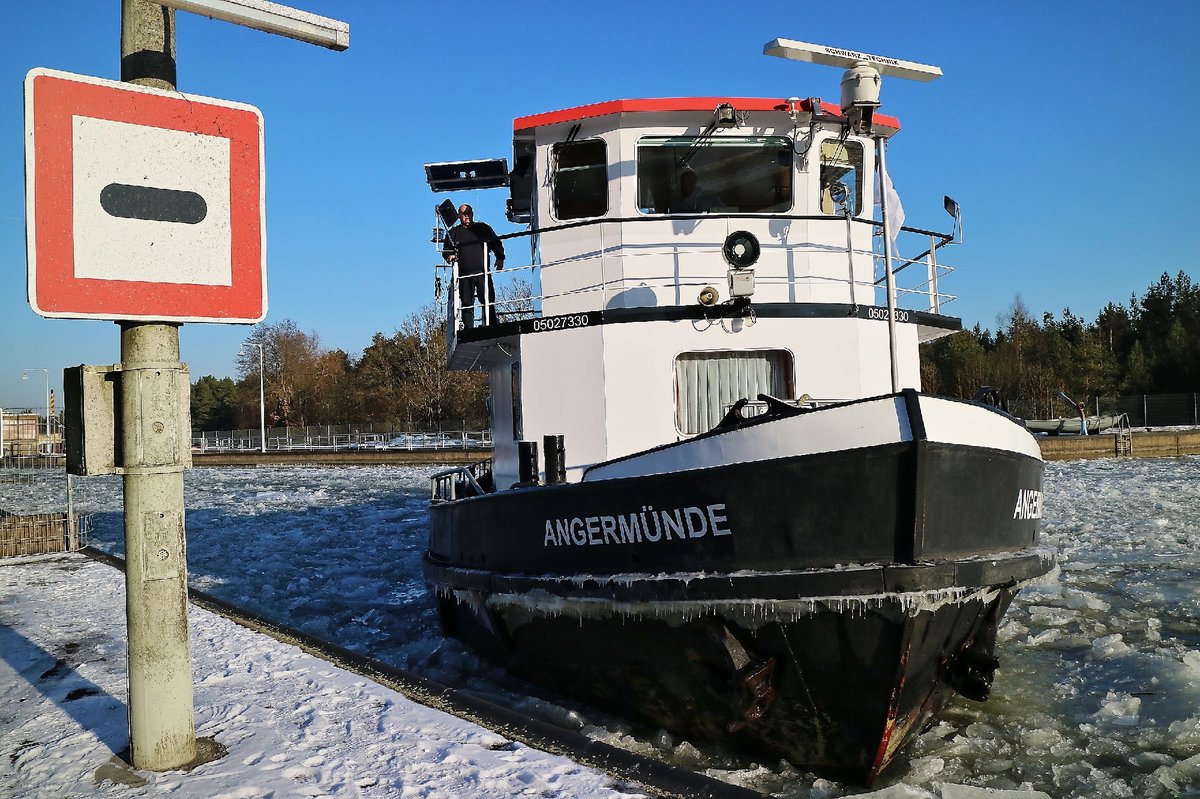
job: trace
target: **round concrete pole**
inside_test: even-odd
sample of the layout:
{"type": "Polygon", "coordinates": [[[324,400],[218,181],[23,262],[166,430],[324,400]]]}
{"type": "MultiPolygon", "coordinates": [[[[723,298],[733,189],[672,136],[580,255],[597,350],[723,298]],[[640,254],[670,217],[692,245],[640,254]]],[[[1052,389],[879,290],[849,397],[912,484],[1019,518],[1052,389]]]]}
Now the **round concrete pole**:
{"type": "MultiPolygon", "coordinates": [[[[177,324],[121,322],[121,447],[124,470],[124,500],[128,642],[130,755],[134,768],[162,771],[180,767],[196,757],[194,706],[187,615],[188,608],[183,483],[190,440],[181,440],[187,424],[187,371],[181,362],[177,324]]],[[[174,11],[145,0],[122,0],[121,76],[126,81],[169,90],[175,89],[174,11]]]]}

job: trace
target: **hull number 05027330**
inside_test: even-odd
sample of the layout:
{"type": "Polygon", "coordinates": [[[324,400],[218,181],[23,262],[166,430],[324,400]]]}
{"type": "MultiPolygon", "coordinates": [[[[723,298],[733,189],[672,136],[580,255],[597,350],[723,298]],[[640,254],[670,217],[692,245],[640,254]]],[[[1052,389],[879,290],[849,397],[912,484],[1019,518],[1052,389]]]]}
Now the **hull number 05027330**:
{"type": "Polygon", "coordinates": [[[543,331],[582,327],[588,326],[590,322],[590,317],[586,314],[571,315],[543,318],[533,320],[532,325],[533,332],[539,332],[543,331]]]}
{"type": "MultiPolygon", "coordinates": [[[[887,320],[889,314],[886,308],[871,307],[866,309],[868,318],[878,320],[887,320]]],[[[907,310],[901,309],[896,309],[896,321],[902,323],[908,322],[910,314],[907,310]]]]}

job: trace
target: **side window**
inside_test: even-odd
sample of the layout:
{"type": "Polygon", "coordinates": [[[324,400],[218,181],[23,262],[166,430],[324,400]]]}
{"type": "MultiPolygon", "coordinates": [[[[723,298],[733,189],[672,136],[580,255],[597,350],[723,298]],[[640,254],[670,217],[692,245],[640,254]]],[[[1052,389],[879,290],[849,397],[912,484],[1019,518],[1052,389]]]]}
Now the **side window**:
{"type": "Polygon", "coordinates": [[[829,139],[821,142],[820,155],[820,213],[841,216],[848,211],[851,216],[861,216],[862,207],[863,151],[861,143],[829,139]]]}
{"type": "Polygon", "coordinates": [[[513,441],[520,441],[523,436],[523,419],[520,389],[520,365],[517,361],[511,365],[511,394],[513,430],[513,441]]]}
{"type": "Polygon", "coordinates": [[[698,434],[712,429],[723,417],[733,403],[742,398],[753,400],[761,393],[784,399],[791,398],[793,391],[793,359],[791,353],[783,350],[758,350],[737,352],[692,352],[680,354],[676,360],[677,426],[683,434],[698,434]]]}
{"type": "Polygon", "coordinates": [[[602,216],[608,211],[608,190],[606,148],[605,142],[599,138],[555,144],[552,150],[553,204],[555,217],[560,220],[566,220],[602,216]]]}

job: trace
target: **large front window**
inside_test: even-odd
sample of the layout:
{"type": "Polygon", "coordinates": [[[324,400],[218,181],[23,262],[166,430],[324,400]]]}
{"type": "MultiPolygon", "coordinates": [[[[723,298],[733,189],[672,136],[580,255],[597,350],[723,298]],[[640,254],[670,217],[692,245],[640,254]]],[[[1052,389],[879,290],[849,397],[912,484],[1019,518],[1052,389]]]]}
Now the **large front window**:
{"type": "Polygon", "coordinates": [[[760,393],[783,399],[791,398],[793,363],[791,353],[783,350],[755,350],[751,351],[700,352],[681,353],[676,360],[677,426],[683,434],[698,434],[712,429],[737,400],[744,398],[754,401],[760,393]]]}
{"type": "Polygon", "coordinates": [[[791,140],[785,137],[717,136],[677,136],[673,137],[643,137],[637,144],[637,193],[639,210],[643,213],[700,213],[717,212],[734,213],[787,212],[792,206],[793,151],[791,140]]]}

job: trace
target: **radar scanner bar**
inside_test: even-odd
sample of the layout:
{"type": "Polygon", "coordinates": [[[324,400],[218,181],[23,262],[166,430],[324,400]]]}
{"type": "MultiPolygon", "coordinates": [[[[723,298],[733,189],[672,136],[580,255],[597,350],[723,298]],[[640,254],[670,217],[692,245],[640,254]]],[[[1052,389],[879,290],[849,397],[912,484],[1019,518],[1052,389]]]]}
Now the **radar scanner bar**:
{"type": "Polygon", "coordinates": [[[926,82],[943,76],[940,67],[832,47],[778,38],[764,45],[763,54],[824,65],[851,69],[860,63],[865,63],[875,68],[880,75],[926,82]]]}

